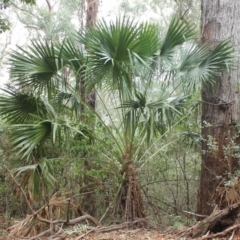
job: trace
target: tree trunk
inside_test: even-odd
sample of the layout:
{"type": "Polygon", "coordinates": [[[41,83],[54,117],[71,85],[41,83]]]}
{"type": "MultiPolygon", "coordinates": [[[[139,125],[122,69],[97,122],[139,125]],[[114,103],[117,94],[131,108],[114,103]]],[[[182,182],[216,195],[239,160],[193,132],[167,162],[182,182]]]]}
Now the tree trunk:
{"type": "MultiPolygon", "coordinates": [[[[96,24],[98,9],[99,4],[99,0],[87,0],[86,3],[86,28],[88,28],[92,27],[96,24]]],[[[85,81],[84,77],[80,76],[79,77],[77,84],[77,88],[80,94],[85,100],[89,105],[91,107],[94,109],[95,109],[96,101],[96,93],[94,89],[91,90],[91,92],[87,93],[85,87],[85,81]]],[[[84,108],[83,104],[80,108],[80,112],[84,112],[84,108]]],[[[82,6],[85,7],[85,5],[82,6]]]]}
{"type": "MultiPolygon", "coordinates": [[[[99,4],[99,0],[87,0],[87,6],[86,23],[86,27],[88,28],[92,27],[96,24],[98,9],[99,4]]],[[[85,97],[86,100],[90,107],[91,106],[94,110],[96,106],[96,93],[94,89],[92,89],[91,92],[87,93],[85,97]]]]}
{"type": "MultiPolygon", "coordinates": [[[[123,181],[118,193],[117,196],[114,208],[114,214],[116,218],[120,221],[131,222],[136,220],[145,218],[144,208],[144,204],[141,191],[141,188],[139,184],[137,173],[135,166],[131,161],[124,161],[122,171],[123,177],[123,181]],[[117,218],[122,218],[120,219],[117,218]]],[[[137,222],[137,226],[142,226],[146,223],[142,222],[137,222]]]]}
{"type": "MultiPolygon", "coordinates": [[[[204,215],[209,215],[212,211],[215,204],[222,208],[227,205],[227,201],[223,199],[216,190],[223,186],[225,182],[231,179],[238,166],[238,159],[234,156],[235,152],[234,148],[239,142],[239,137],[237,131],[237,127],[240,122],[240,109],[239,102],[240,98],[238,81],[240,73],[239,64],[239,58],[236,58],[234,70],[224,71],[216,80],[214,85],[208,84],[204,85],[202,91],[202,135],[203,139],[202,144],[202,166],[200,180],[199,198],[197,208],[198,213],[204,215]]],[[[240,54],[240,46],[238,42],[240,41],[240,1],[236,0],[202,0],[201,4],[202,15],[201,20],[202,42],[209,43],[211,47],[215,46],[221,41],[229,37],[235,47],[236,55],[240,54]]]]}
{"type": "MultiPolygon", "coordinates": [[[[93,179],[87,175],[87,172],[93,169],[93,164],[88,160],[84,160],[84,168],[86,173],[83,177],[83,181],[80,183],[82,184],[81,188],[80,193],[85,193],[85,197],[82,201],[82,206],[85,211],[94,216],[96,215],[97,207],[97,201],[96,194],[94,190],[97,186],[93,179]]],[[[83,76],[79,76],[77,84],[77,88],[80,95],[91,108],[95,110],[96,104],[96,93],[94,89],[89,92],[86,91],[85,84],[85,79],[83,76]]],[[[96,23],[98,10],[99,0],[86,0],[87,7],[86,12],[86,28],[93,27],[96,23]]],[[[84,122],[88,122],[88,127],[92,126],[92,129],[94,129],[94,121],[91,119],[86,119],[86,109],[83,103],[79,107],[80,121],[84,122]]],[[[88,154],[92,155],[87,151],[83,151],[82,156],[84,159],[88,154]]],[[[90,140],[89,145],[93,143],[90,140]]]]}
{"type": "Polygon", "coordinates": [[[99,0],[87,0],[87,10],[86,27],[91,27],[95,25],[96,24],[98,8],[99,4],[99,0]]]}

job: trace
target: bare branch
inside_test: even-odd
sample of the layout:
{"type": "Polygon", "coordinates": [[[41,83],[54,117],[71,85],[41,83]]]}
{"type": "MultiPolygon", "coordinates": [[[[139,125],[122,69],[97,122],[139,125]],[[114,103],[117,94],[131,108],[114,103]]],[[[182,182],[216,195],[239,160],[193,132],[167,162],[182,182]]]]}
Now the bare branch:
{"type": "Polygon", "coordinates": [[[16,8],[21,11],[26,12],[34,17],[35,17],[35,15],[28,11],[24,9],[17,6],[14,2],[10,1],[11,4],[16,8]]]}
{"type": "Polygon", "coordinates": [[[215,234],[211,234],[203,237],[198,240],[213,239],[220,237],[223,237],[227,235],[229,232],[233,231],[234,234],[234,231],[238,228],[240,228],[240,224],[236,224],[232,226],[221,232],[215,234]]]}
{"type": "Polygon", "coordinates": [[[37,216],[37,219],[40,221],[51,224],[66,223],[70,225],[73,225],[78,223],[84,220],[89,220],[93,222],[96,226],[99,226],[100,224],[95,218],[87,214],[85,215],[84,215],[80,217],[69,220],[70,221],[64,220],[53,220],[55,221],[48,220],[39,216],[37,216]]]}
{"type": "Polygon", "coordinates": [[[46,2],[48,6],[49,12],[53,11],[52,10],[52,7],[49,0],[46,0],[46,2]]]}

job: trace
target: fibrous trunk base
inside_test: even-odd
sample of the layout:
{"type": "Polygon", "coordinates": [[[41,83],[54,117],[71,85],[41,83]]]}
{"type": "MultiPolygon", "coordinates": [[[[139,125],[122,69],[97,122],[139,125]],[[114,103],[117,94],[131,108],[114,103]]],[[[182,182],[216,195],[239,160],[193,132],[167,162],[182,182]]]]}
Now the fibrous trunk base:
{"type": "MultiPolygon", "coordinates": [[[[141,188],[138,181],[137,174],[137,173],[133,164],[128,164],[124,169],[123,176],[124,178],[121,186],[118,192],[114,208],[114,214],[120,221],[124,221],[131,222],[136,220],[145,218],[144,209],[143,199],[142,197],[141,188]]],[[[135,224],[142,226],[143,222],[138,222],[135,224]]]]}

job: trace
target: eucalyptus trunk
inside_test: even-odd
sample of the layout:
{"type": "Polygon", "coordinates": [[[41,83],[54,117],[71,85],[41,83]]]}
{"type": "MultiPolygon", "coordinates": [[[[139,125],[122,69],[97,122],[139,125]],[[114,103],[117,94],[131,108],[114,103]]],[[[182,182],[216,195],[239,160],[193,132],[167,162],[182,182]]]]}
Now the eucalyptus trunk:
{"type": "MultiPolygon", "coordinates": [[[[94,216],[96,215],[97,209],[96,197],[95,190],[97,186],[96,182],[92,178],[87,175],[87,172],[93,168],[92,163],[87,159],[84,161],[84,169],[86,173],[83,177],[83,181],[80,183],[82,184],[80,193],[84,193],[86,195],[82,201],[82,206],[85,211],[94,216]]],[[[79,76],[77,84],[78,91],[81,96],[90,107],[95,110],[96,104],[96,91],[93,89],[89,92],[86,91],[85,85],[85,79],[83,76],[79,76]]],[[[86,28],[93,27],[96,23],[98,10],[99,0],[86,0],[86,28]]],[[[80,112],[80,121],[84,122],[94,129],[94,119],[86,119],[86,109],[82,103],[79,108],[80,112]]],[[[87,154],[88,155],[93,155],[87,151],[83,151],[82,156],[83,158],[87,158],[87,154]]],[[[92,144],[92,141],[87,144],[92,144]]]]}
{"type": "MultiPolygon", "coordinates": [[[[227,71],[221,72],[214,85],[208,84],[204,85],[202,89],[202,166],[200,179],[199,200],[198,198],[197,213],[205,215],[209,215],[216,204],[221,208],[229,204],[226,191],[219,191],[224,188],[224,184],[231,179],[238,168],[238,159],[236,157],[236,152],[239,141],[239,136],[237,131],[240,121],[240,97],[239,88],[240,70],[239,57],[236,57],[234,69],[227,71]]],[[[201,7],[202,12],[201,23],[202,42],[210,44],[210,47],[214,47],[221,41],[231,36],[232,44],[235,46],[236,56],[240,55],[240,47],[239,43],[240,39],[240,1],[234,0],[201,0],[201,7]]]]}
{"type": "MultiPolygon", "coordinates": [[[[86,23],[86,27],[88,28],[92,27],[96,24],[97,18],[98,8],[99,4],[99,0],[87,0],[87,6],[86,23]]],[[[95,109],[96,105],[96,93],[94,89],[92,89],[91,92],[86,94],[85,98],[89,105],[94,109],[95,109]]]]}

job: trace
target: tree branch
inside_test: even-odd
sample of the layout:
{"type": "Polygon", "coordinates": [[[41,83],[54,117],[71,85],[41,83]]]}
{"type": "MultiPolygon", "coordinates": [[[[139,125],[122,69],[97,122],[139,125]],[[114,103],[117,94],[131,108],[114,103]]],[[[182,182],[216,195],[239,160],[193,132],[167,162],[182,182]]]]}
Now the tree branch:
{"type": "Polygon", "coordinates": [[[53,11],[52,10],[52,7],[49,1],[50,0],[46,0],[46,2],[48,6],[49,12],[53,11]]]}
{"type": "Polygon", "coordinates": [[[96,226],[100,226],[100,223],[93,217],[87,214],[85,215],[84,215],[80,217],[69,220],[53,220],[55,221],[48,220],[39,216],[37,216],[37,219],[40,221],[51,224],[65,223],[69,225],[73,225],[78,223],[84,220],[89,220],[93,222],[96,226]]]}

